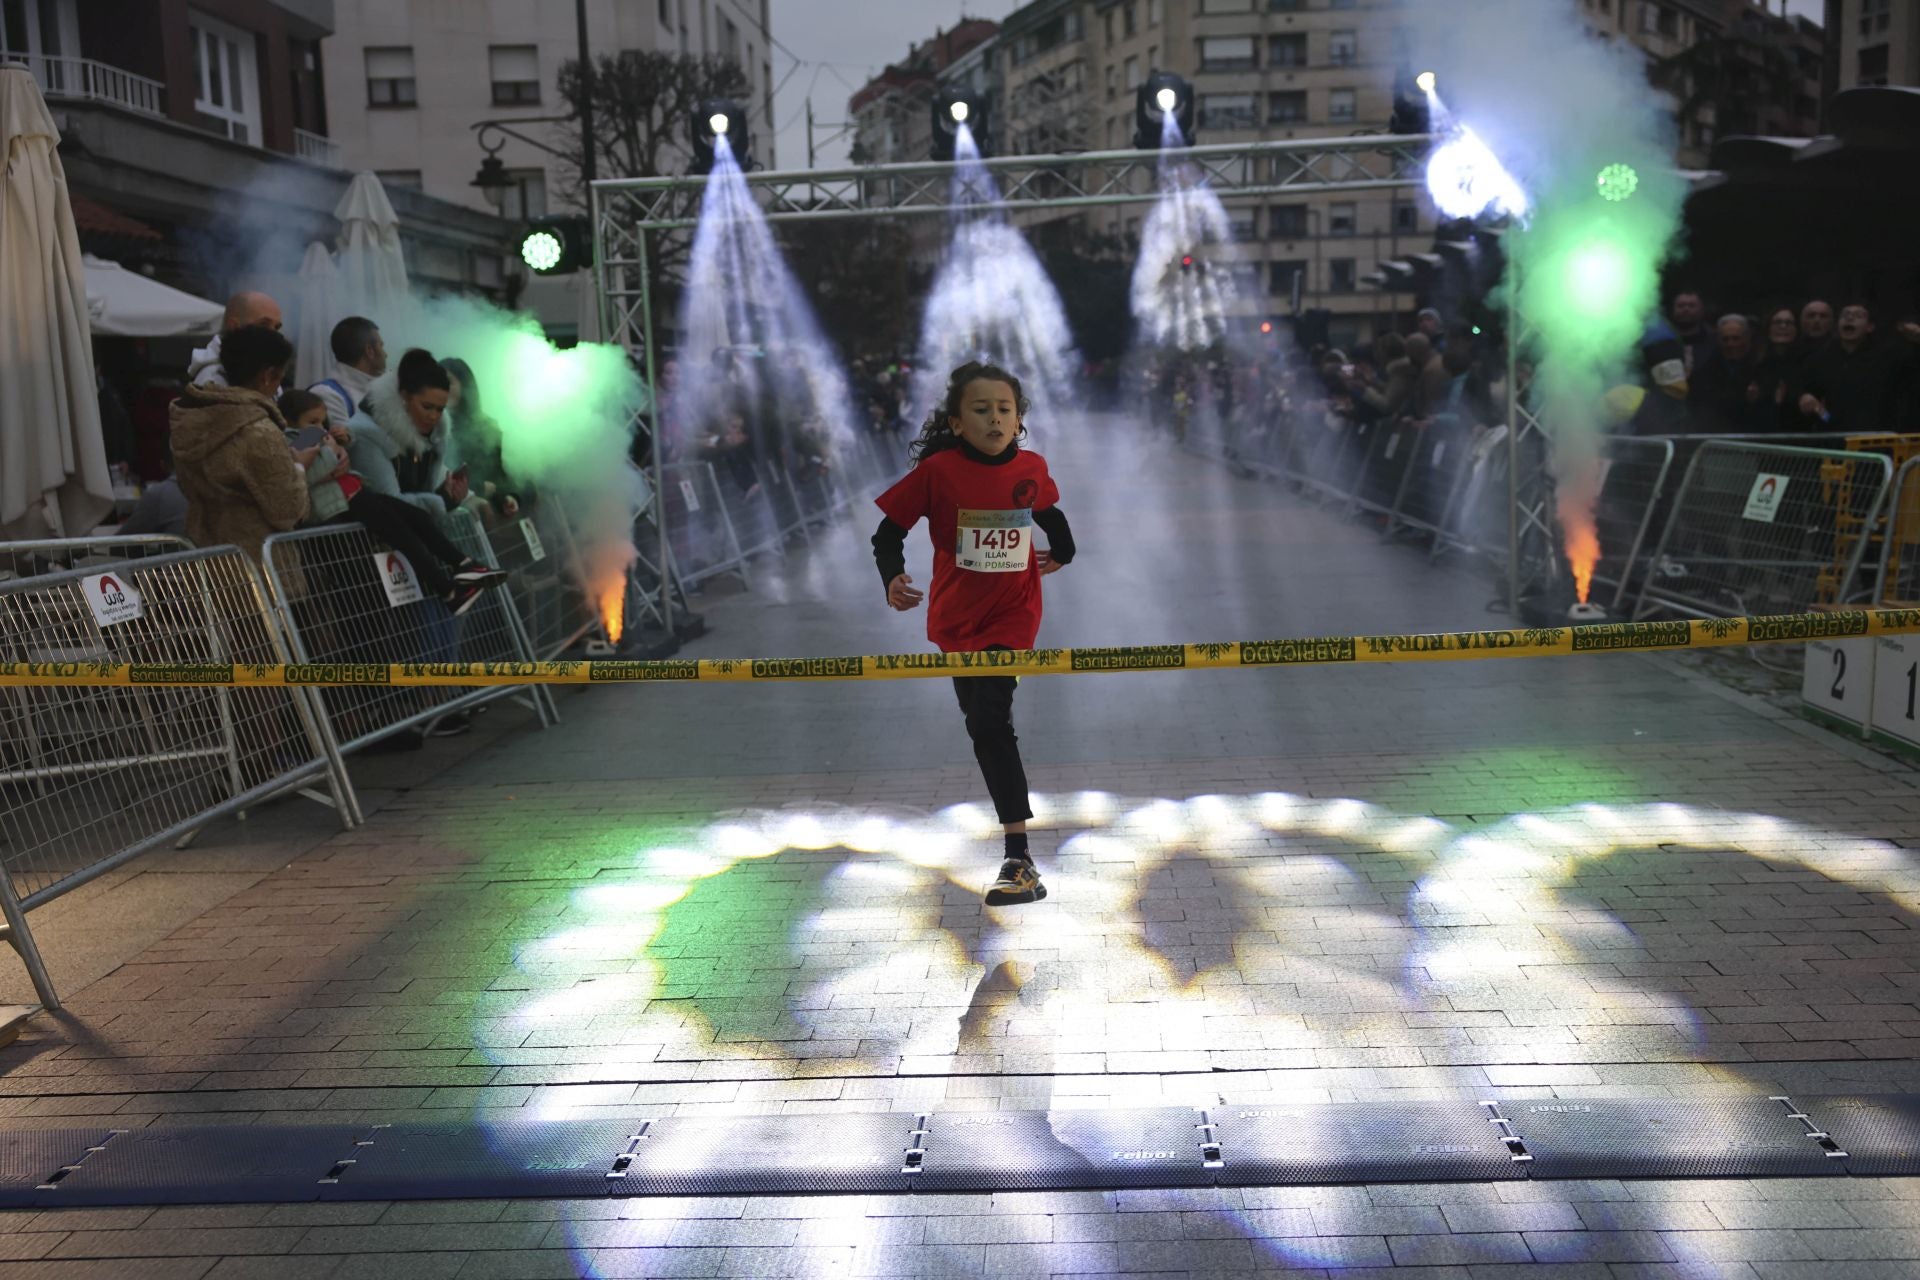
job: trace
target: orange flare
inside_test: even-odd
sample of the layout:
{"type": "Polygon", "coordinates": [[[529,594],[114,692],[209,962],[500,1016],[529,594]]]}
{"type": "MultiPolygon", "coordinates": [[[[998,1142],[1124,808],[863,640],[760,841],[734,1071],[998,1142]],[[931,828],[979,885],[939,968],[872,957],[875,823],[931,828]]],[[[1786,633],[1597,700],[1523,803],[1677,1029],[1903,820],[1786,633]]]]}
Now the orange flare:
{"type": "Polygon", "coordinates": [[[1578,601],[1583,604],[1588,603],[1593,573],[1601,553],[1601,547],[1596,529],[1590,519],[1565,522],[1565,552],[1573,575],[1578,601]]]}
{"type": "Polygon", "coordinates": [[[624,609],[627,581],[623,571],[603,580],[596,589],[595,594],[599,612],[610,643],[618,644],[624,627],[624,609]]]}

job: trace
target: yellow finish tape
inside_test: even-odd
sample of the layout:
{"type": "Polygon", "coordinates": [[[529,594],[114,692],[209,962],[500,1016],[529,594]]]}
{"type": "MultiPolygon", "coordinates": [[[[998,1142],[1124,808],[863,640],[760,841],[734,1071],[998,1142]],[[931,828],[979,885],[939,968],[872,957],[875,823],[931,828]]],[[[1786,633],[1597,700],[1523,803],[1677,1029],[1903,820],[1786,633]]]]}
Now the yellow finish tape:
{"type": "Polygon", "coordinates": [[[1555,628],[1261,640],[1194,644],[947,654],[929,653],[804,658],[571,661],[518,663],[313,663],[289,664],[62,662],[0,663],[0,687],[71,686],[477,686],[671,681],[857,680],[1246,668],[1300,665],[1544,657],[1613,652],[1707,648],[1920,632],[1920,609],[1878,609],[1719,619],[1598,624],[1555,628]]]}

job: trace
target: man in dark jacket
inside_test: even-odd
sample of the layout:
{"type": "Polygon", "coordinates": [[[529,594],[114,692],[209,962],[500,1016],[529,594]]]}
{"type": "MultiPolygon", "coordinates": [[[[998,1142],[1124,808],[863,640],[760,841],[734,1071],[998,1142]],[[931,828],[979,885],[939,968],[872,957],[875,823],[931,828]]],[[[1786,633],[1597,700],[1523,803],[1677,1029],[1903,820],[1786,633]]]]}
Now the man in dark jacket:
{"type": "Polygon", "coordinates": [[[1717,351],[1696,364],[1688,380],[1687,401],[1698,432],[1724,434],[1754,433],[1766,429],[1755,388],[1758,366],[1753,350],[1752,325],[1745,316],[1728,314],[1717,323],[1717,351]]]}
{"type": "Polygon", "coordinates": [[[1799,407],[1811,430],[1862,433],[1897,432],[1905,426],[1899,420],[1901,402],[1920,365],[1920,325],[1903,323],[1893,339],[1877,340],[1869,306],[1855,301],[1842,308],[1833,341],[1810,359],[1799,407]]]}

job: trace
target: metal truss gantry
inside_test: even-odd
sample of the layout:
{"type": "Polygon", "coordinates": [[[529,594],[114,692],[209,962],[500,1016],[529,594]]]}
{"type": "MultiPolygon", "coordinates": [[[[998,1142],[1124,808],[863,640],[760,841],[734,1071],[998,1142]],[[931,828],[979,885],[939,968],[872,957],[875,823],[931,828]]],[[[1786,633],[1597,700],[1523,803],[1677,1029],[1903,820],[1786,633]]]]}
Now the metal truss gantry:
{"type": "MultiPolygon", "coordinates": [[[[951,197],[955,163],[934,162],[747,174],[744,180],[770,222],[912,216],[990,210],[1018,213],[1146,203],[1158,196],[1164,152],[1127,150],[1055,155],[993,157],[983,162],[1002,195],[996,203],[957,205],[951,197]]],[[[650,256],[653,235],[695,227],[708,181],[705,176],[597,180],[589,188],[602,333],[641,359],[648,389],[657,386],[650,256]]],[[[1422,185],[1425,156],[1434,139],[1424,135],[1374,135],[1357,137],[1196,146],[1177,153],[1189,177],[1204,180],[1222,200],[1281,195],[1413,188],[1422,185]]],[[[646,606],[671,626],[675,589],[666,523],[656,503],[664,482],[662,450],[654,448],[652,518],[659,534],[658,582],[634,584],[646,606]]],[[[644,424],[652,432],[654,409],[650,406],[644,424]]]]}

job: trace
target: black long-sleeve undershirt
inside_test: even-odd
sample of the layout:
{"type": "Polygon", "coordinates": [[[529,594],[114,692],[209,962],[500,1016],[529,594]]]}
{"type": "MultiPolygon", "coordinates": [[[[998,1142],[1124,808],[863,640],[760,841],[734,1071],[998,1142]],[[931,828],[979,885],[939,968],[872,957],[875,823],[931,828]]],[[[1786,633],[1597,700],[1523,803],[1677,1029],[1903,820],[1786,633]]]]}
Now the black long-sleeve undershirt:
{"type": "MultiPolygon", "coordinates": [[[[895,578],[906,572],[904,549],[909,530],[898,525],[889,518],[883,517],[871,540],[875,558],[884,586],[889,586],[895,578]]],[[[1033,521],[1048,537],[1050,557],[1064,566],[1072,561],[1076,552],[1076,545],[1067,518],[1062,510],[1057,506],[1033,512],[1033,521]]]]}

